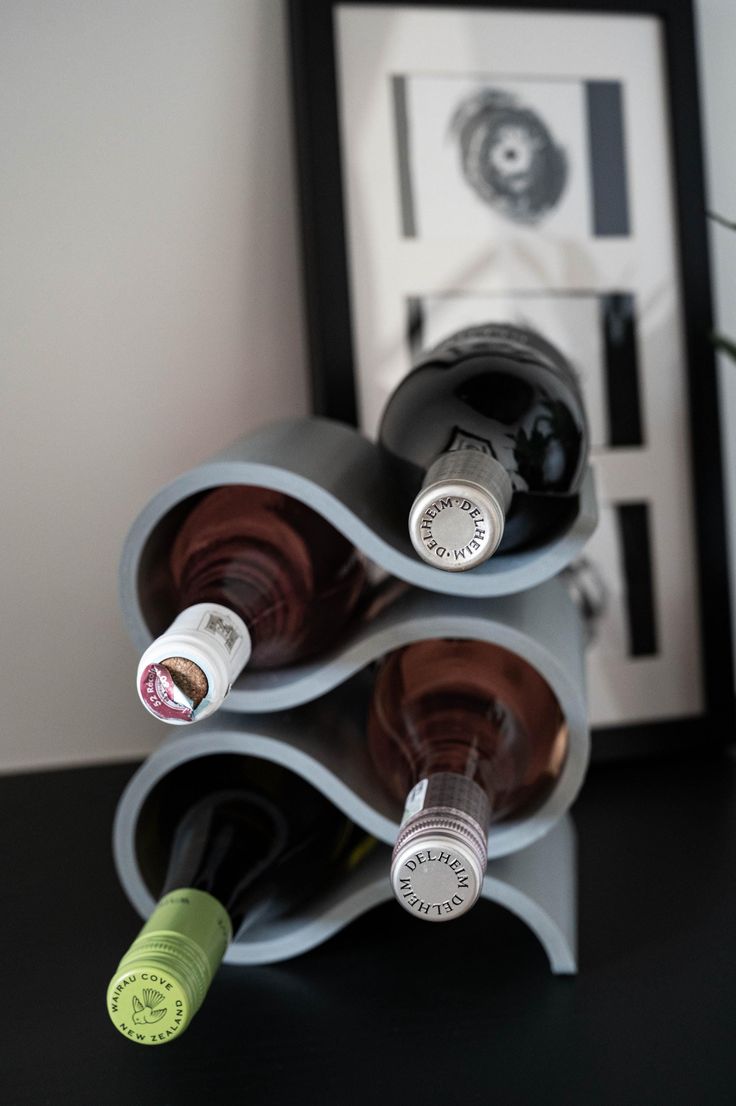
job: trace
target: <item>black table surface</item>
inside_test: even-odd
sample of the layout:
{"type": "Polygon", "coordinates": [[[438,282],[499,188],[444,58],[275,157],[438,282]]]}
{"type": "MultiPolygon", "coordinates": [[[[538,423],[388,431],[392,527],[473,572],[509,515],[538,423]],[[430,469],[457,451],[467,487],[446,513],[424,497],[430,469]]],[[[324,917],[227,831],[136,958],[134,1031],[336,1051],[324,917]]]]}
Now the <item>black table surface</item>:
{"type": "Polygon", "coordinates": [[[200,1012],[180,1041],[157,1048],[140,1048],[120,1037],[107,1020],[104,998],[107,981],[140,923],[116,882],[109,844],[114,805],[134,765],[115,765],[0,778],[2,943],[0,1106],[164,1106],[364,1104],[546,1104],[704,1106],[736,1104],[736,764],[729,753],[596,765],[574,809],[579,841],[580,971],[578,977],[553,977],[541,946],[523,923],[499,907],[481,901],[467,917],[445,926],[424,925],[391,903],[375,909],[319,948],[295,960],[260,968],[222,967],[200,1012]]]}

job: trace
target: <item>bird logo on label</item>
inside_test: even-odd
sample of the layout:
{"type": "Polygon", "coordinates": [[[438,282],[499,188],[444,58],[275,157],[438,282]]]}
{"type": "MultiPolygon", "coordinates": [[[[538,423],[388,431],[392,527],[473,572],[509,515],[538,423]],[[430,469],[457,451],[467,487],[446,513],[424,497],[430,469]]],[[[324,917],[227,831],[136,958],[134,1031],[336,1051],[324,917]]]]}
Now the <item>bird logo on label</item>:
{"type": "Polygon", "coordinates": [[[160,1006],[166,997],[157,990],[147,988],[142,991],[142,1000],[137,996],[133,996],[133,1014],[132,1019],[135,1024],[155,1023],[165,1016],[168,1008],[160,1006]]]}

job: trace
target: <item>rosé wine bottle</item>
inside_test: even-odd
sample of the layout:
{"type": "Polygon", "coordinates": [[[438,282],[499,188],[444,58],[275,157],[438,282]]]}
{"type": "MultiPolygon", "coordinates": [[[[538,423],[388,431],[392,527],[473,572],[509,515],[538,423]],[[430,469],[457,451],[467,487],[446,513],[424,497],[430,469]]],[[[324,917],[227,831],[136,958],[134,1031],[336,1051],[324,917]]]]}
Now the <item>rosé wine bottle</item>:
{"type": "Polygon", "coordinates": [[[467,911],[479,897],[487,862],[487,838],[489,823],[535,808],[548,795],[563,766],[567,748],[567,726],[555,696],[541,675],[520,657],[502,647],[476,640],[426,640],[401,648],[386,657],[378,671],[368,719],[368,736],[373,763],[389,793],[406,804],[392,859],[391,882],[398,901],[410,912],[432,921],[450,920],[467,911]]]}
{"type": "Polygon", "coordinates": [[[364,590],[366,576],[361,559],[349,542],[315,511],[284,494],[259,487],[227,485],[206,493],[186,516],[169,549],[168,568],[179,614],[170,627],[145,650],[138,667],[137,686],[142,702],[155,717],[175,725],[202,720],[218,709],[246,662],[257,668],[284,666],[303,660],[328,647],[355,612],[364,590]]]}

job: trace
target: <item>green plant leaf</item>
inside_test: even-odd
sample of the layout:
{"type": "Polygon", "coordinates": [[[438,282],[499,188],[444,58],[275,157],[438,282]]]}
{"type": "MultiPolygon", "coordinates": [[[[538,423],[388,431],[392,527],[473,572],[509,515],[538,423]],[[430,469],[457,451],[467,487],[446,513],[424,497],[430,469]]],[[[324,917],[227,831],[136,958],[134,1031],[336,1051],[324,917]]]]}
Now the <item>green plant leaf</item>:
{"type": "Polygon", "coordinates": [[[736,221],[729,220],[715,212],[708,212],[707,214],[709,218],[718,224],[728,229],[736,231],[736,221]]]}
{"type": "Polygon", "coordinates": [[[714,332],[711,336],[712,343],[716,349],[727,354],[732,360],[736,361],[736,342],[723,335],[714,332]]]}

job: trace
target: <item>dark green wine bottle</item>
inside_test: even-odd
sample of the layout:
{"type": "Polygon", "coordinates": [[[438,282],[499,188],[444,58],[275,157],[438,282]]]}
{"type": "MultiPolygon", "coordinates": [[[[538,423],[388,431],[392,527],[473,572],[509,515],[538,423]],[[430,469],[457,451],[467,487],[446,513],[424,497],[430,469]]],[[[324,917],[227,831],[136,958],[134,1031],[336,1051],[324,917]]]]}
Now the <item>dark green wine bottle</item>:
{"type": "Polygon", "coordinates": [[[115,1027],[132,1041],[142,1044],[163,1044],[179,1037],[201,1005],[214,975],[233,937],[259,922],[288,913],[319,890],[363,854],[368,838],[311,785],[284,769],[264,765],[255,787],[236,781],[232,787],[223,786],[223,766],[210,773],[204,757],[202,789],[199,797],[192,797],[192,787],[182,787],[178,803],[176,775],[162,781],[153,799],[160,807],[158,822],[172,824],[169,858],[158,905],[122,959],[110,983],[107,995],[108,1011],[115,1027]]]}

